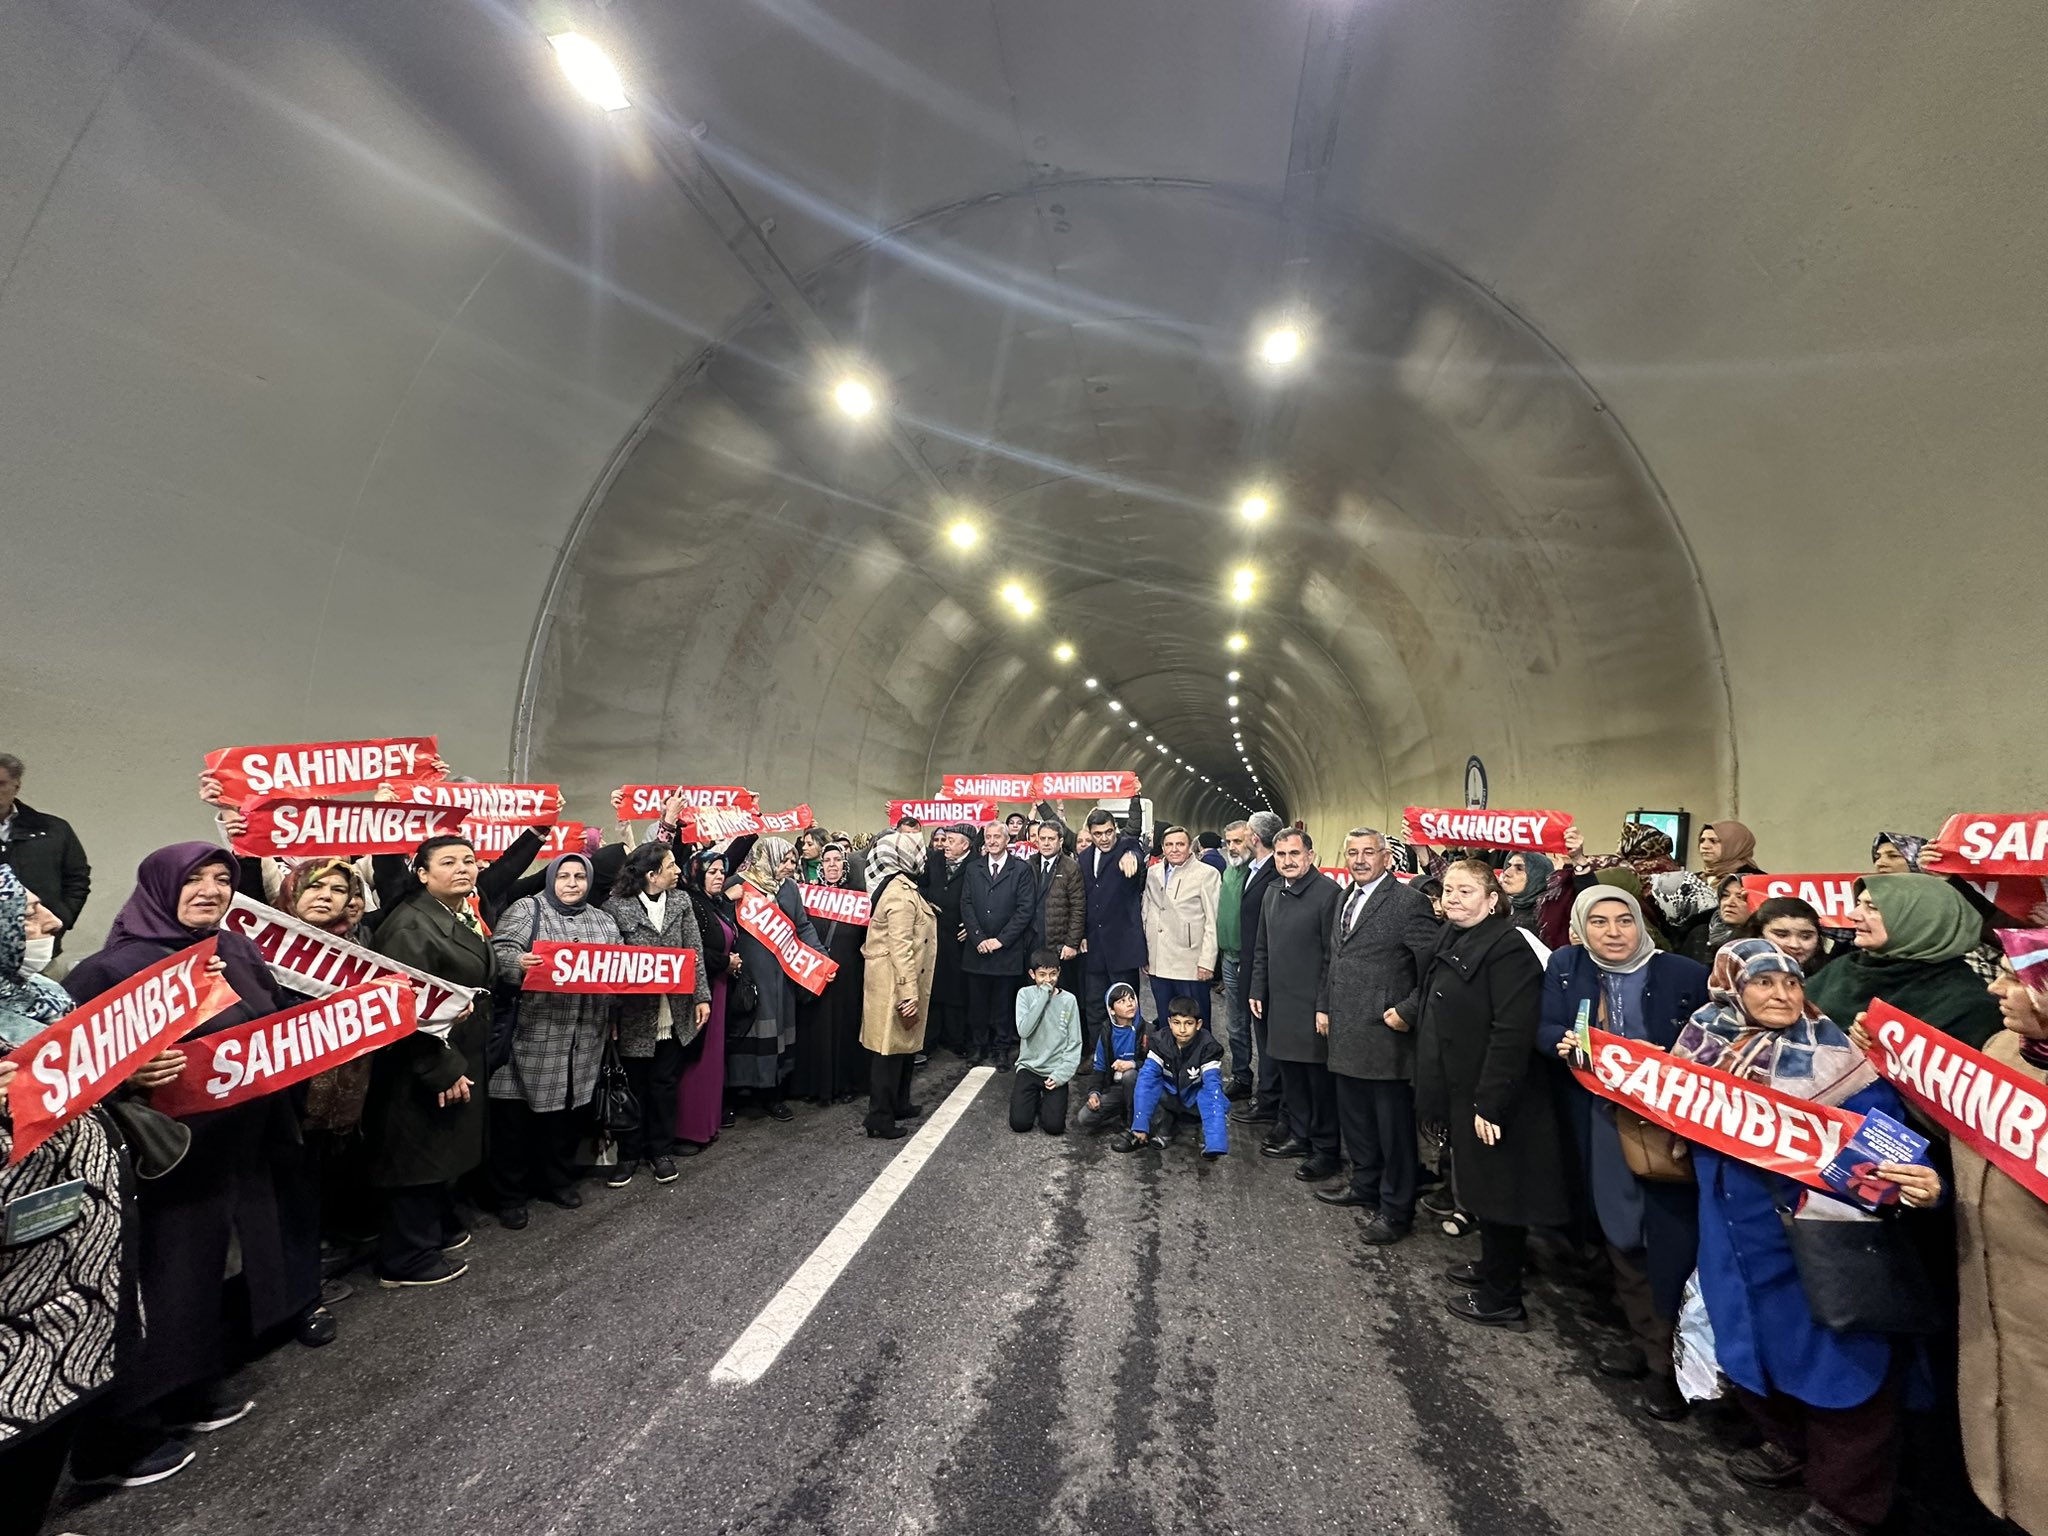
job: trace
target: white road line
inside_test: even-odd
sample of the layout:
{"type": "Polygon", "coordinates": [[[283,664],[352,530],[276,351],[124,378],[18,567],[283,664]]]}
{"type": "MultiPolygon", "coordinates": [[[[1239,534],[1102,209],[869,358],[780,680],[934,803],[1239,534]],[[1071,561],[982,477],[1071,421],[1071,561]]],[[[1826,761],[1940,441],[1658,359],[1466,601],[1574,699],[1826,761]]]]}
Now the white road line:
{"type": "Polygon", "coordinates": [[[994,1071],[986,1066],[973,1068],[888,1165],[711,1370],[708,1377],[712,1383],[749,1384],[759,1379],[778,1357],[934,1152],[994,1071]]]}

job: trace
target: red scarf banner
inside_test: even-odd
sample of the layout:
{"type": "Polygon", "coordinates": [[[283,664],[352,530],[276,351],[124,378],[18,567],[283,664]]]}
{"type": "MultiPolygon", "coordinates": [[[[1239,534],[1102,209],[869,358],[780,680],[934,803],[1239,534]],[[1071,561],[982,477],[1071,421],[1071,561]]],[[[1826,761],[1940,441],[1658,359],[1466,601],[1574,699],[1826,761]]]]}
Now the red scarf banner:
{"type": "Polygon", "coordinates": [[[251,798],[309,793],[336,795],[373,790],[383,783],[420,783],[438,780],[443,775],[433,766],[438,755],[437,738],[432,736],[264,746],[222,748],[205,754],[205,773],[221,781],[225,803],[238,807],[251,798]]]}
{"type": "Polygon", "coordinates": [[[737,808],[712,808],[695,810],[685,815],[677,824],[679,839],[687,843],[717,842],[745,835],[779,834],[799,831],[814,825],[812,808],[806,803],[782,812],[764,813],[737,808]]]}
{"type": "Polygon", "coordinates": [[[885,820],[892,827],[906,816],[923,823],[963,823],[979,826],[991,824],[1001,819],[996,801],[988,799],[957,800],[938,799],[934,800],[892,800],[887,802],[885,820]]]}
{"type": "Polygon", "coordinates": [[[461,988],[338,937],[286,913],[236,893],[221,926],[247,938],[260,950],[275,980],[285,988],[317,999],[367,983],[382,975],[397,975],[411,984],[420,1030],[444,1038],[451,1022],[469,1010],[475,1000],[476,990],[461,988]]]}
{"type": "Polygon", "coordinates": [[[1037,775],[1036,791],[1038,798],[1053,800],[1072,798],[1127,798],[1139,794],[1142,788],[1139,776],[1133,771],[1071,771],[1067,772],[1042,772],[1037,775]]]}
{"type": "Polygon", "coordinates": [[[408,854],[430,837],[462,833],[466,812],[462,808],[398,802],[369,802],[298,798],[275,798],[250,802],[243,808],[245,827],[231,842],[232,852],[244,856],[305,858],[316,856],[355,857],[368,854],[408,854]]]}
{"type": "MultiPolygon", "coordinates": [[[[532,828],[514,822],[478,821],[472,820],[464,824],[461,834],[470,839],[480,863],[490,863],[503,856],[510,846],[532,828]]],[[[581,822],[556,822],[547,832],[535,861],[544,862],[572,850],[581,851],[585,845],[587,828],[581,822]]]]}
{"type": "Polygon", "coordinates": [[[3,1058],[18,1068],[7,1097],[15,1135],[9,1163],[18,1163],[64,1125],[93,1107],[156,1055],[240,1000],[231,985],[208,970],[219,941],[212,937],[162,959],[89,1003],[81,1004],[3,1058]]]}
{"type": "Polygon", "coordinates": [[[438,783],[411,783],[397,786],[403,799],[414,804],[464,807],[472,824],[497,822],[512,823],[519,829],[554,824],[565,802],[559,785],[545,784],[476,783],[447,781],[438,783]]]}
{"type": "Polygon", "coordinates": [[[1873,1002],[1862,1023],[1874,1042],[1868,1058],[1909,1103],[2038,1198],[2048,1201],[2048,1087],[1881,1000],[1873,1002]]]}
{"type": "Polygon", "coordinates": [[[777,953],[783,970],[797,984],[814,995],[820,994],[837,973],[837,963],[803,943],[794,926],[774,900],[751,885],[743,885],[736,907],[737,922],[742,929],[777,953]]]}
{"type": "Polygon", "coordinates": [[[1786,897],[1802,900],[1815,909],[1823,926],[1847,929],[1855,903],[1854,883],[1864,875],[1855,873],[1826,874],[1789,874],[1743,875],[1742,886],[1750,911],[1754,912],[1765,900],[1786,897]]]}
{"type": "Polygon", "coordinates": [[[815,826],[812,807],[807,802],[782,812],[759,812],[760,828],[764,833],[779,834],[796,832],[815,826]]]}
{"type": "Polygon", "coordinates": [[[697,959],[693,950],[648,946],[633,946],[554,941],[535,942],[532,951],[543,963],[525,973],[521,989],[533,992],[620,995],[657,995],[695,992],[697,959]]]}
{"type": "Polygon", "coordinates": [[[977,774],[950,773],[942,776],[940,796],[947,800],[984,798],[1007,802],[1025,802],[1037,797],[1038,775],[977,774]]]}
{"type": "Polygon", "coordinates": [[[1920,856],[1922,869],[1942,874],[1970,873],[2048,877],[2048,812],[2017,814],[1961,813],[1951,816],[1920,856]]]}
{"type": "Polygon", "coordinates": [[[1820,1172],[1863,1123],[1863,1116],[1820,1103],[1791,1097],[1764,1085],[1680,1059],[1650,1045],[1592,1029],[1591,1070],[1572,1067],[1581,1085],[1687,1140],[1765,1170],[1788,1176],[1830,1195],[1838,1194],[1820,1172]]]}
{"type": "Polygon", "coordinates": [[[1488,810],[1457,808],[1425,808],[1410,806],[1404,809],[1404,836],[1408,842],[1450,847],[1514,849],[1560,855],[1566,853],[1564,834],[1573,818],[1554,810],[1488,810]]]}
{"type": "Polygon", "coordinates": [[[740,810],[758,812],[761,805],[757,793],[740,786],[679,785],[626,785],[618,792],[622,819],[631,821],[660,819],[668,799],[679,794],[689,806],[696,809],[740,810]]]}
{"type": "Polygon", "coordinates": [[[871,899],[867,893],[853,888],[799,883],[798,890],[803,906],[813,917],[865,927],[871,923],[871,899]]]}
{"type": "Polygon", "coordinates": [[[415,1032],[418,1012],[412,991],[395,978],[343,989],[326,997],[210,1035],[186,1046],[187,1068],[175,1081],[151,1093],[151,1107],[179,1117],[216,1110],[270,1094],[339,1066],[415,1032]]]}

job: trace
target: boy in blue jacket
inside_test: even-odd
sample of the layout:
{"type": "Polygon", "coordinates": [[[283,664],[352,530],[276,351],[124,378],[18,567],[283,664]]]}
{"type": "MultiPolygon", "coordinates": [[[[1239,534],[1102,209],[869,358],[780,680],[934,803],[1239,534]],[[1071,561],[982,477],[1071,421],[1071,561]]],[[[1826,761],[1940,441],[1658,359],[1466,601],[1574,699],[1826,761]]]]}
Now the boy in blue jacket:
{"type": "Polygon", "coordinates": [[[1013,1132],[1028,1132],[1035,1124],[1049,1135],[1062,1135],[1066,1128],[1070,1081],[1079,1064],[1082,1038],[1079,1006],[1073,995],[1059,989],[1061,961],[1058,951],[1043,947],[1031,956],[1031,985],[1016,994],[1015,1017],[1019,1046],[1010,1107],[1010,1124],[1013,1132]]]}
{"type": "Polygon", "coordinates": [[[1095,1085],[1077,1118],[1079,1129],[1093,1133],[1126,1122],[1141,1049],[1138,1019],[1140,1004],[1137,992],[1129,983],[1117,983],[1109,988],[1104,999],[1108,1017],[1093,1058],[1095,1085]]]}
{"type": "Polygon", "coordinates": [[[1145,1059],[1138,1072],[1134,1090],[1131,1128],[1112,1148],[1126,1153],[1147,1145],[1163,1145],[1168,1137],[1158,1129],[1163,1124],[1168,1132],[1183,1118],[1199,1117],[1203,1134],[1203,1157],[1214,1160],[1228,1152],[1222,1049],[1203,1026],[1195,999],[1180,996],[1169,1001],[1166,1032],[1154,1031],[1148,1038],[1145,1059]]]}

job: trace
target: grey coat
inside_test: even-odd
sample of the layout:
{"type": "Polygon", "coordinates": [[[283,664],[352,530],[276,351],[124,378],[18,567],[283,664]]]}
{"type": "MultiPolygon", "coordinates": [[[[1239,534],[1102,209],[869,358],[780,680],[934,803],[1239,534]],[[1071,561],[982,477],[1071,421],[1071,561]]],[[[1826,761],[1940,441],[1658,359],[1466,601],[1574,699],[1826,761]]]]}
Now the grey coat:
{"type": "MultiPolygon", "coordinates": [[[[510,1062],[490,1077],[489,1097],[524,1101],[537,1113],[584,1107],[591,1102],[616,1000],[609,995],[520,991],[510,1062]]],[[[519,959],[538,941],[620,944],[618,926],[602,909],[589,903],[568,914],[560,913],[540,895],[521,897],[502,914],[491,940],[497,980],[516,989],[524,976],[519,959]]]]}
{"type": "Polygon", "coordinates": [[[686,1046],[696,1037],[695,1004],[710,1002],[710,989],[702,937],[689,892],[679,887],[666,895],[663,926],[657,931],[640,896],[614,896],[605,903],[604,911],[613,919],[625,945],[692,950],[695,954],[696,983],[693,997],[629,995],[616,999],[615,1027],[621,1056],[651,1059],[660,1040],[669,1037],[686,1046]],[[662,1024],[664,1006],[667,1010],[667,1025],[662,1024]]]}
{"type": "Polygon", "coordinates": [[[1294,881],[1276,881],[1265,890],[1248,998],[1262,1002],[1269,1051],[1276,1061],[1325,1063],[1329,1044],[1315,1029],[1315,1014],[1326,1009],[1325,982],[1335,910],[1343,893],[1334,881],[1314,870],[1294,881]]]}
{"type": "Polygon", "coordinates": [[[1412,1081],[1415,1049],[1412,1027],[1420,1014],[1419,979],[1437,945],[1440,927],[1428,900],[1389,874],[1383,877],[1346,934],[1342,919],[1352,891],[1344,887],[1332,916],[1333,927],[1326,984],[1326,1011],[1329,1015],[1328,1064],[1330,1071],[1359,1080],[1412,1081]],[[1393,1007],[1411,1027],[1406,1033],[1385,1024],[1384,1013],[1393,1007]]]}

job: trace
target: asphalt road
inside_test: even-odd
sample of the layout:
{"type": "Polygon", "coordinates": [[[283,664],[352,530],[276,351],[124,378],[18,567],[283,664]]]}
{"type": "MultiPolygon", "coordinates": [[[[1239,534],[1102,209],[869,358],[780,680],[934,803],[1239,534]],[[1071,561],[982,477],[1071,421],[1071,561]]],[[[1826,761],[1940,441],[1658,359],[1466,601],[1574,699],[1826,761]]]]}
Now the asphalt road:
{"type": "MultiPolygon", "coordinates": [[[[200,1444],[197,1464],[155,1489],[82,1495],[49,1528],[107,1536],[425,1532],[512,1536],[935,1532],[971,1536],[1450,1532],[1572,1536],[1781,1530],[1803,1499],[1747,1492],[1721,1470],[1727,1432],[1701,1420],[1659,1426],[1630,1411],[1632,1387],[1598,1378],[1591,1358],[1619,1324],[1581,1290],[1539,1283],[1527,1336],[1475,1330],[1444,1313],[1442,1271],[1477,1243],[1423,1234],[1388,1250],[1359,1245],[1351,1212],[1325,1207],[1235,1128],[1232,1156],[1208,1165],[1184,1139],[1161,1154],[1112,1155],[1109,1141],[1010,1133],[1005,1082],[989,1082],[767,1373],[750,1385],[713,1384],[710,1369],[905,1144],[865,1140],[856,1108],[802,1109],[789,1125],[745,1118],[669,1186],[589,1187],[579,1212],[538,1205],[525,1233],[480,1227],[466,1278],[430,1292],[381,1292],[358,1271],[335,1344],[315,1352],[290,1345],[244,1373],[258,1412],[200,1444]]],[[[921,1100],[935,1106],[963,1075],[950,1056],[919,1076],[921,1100]]]]}

